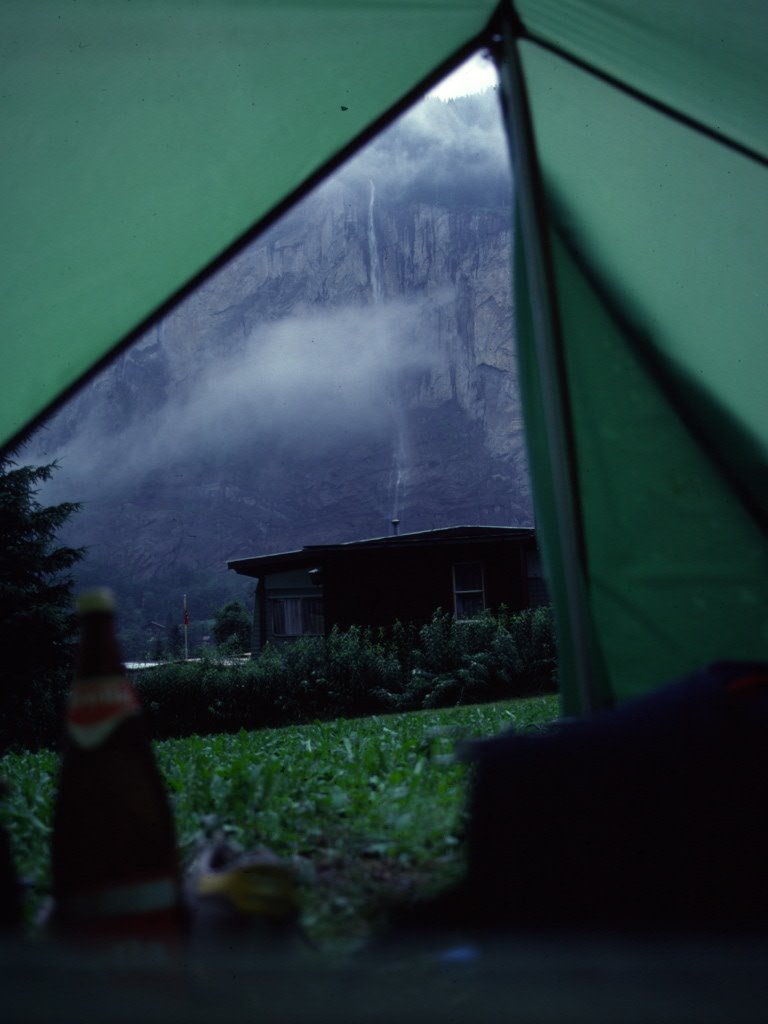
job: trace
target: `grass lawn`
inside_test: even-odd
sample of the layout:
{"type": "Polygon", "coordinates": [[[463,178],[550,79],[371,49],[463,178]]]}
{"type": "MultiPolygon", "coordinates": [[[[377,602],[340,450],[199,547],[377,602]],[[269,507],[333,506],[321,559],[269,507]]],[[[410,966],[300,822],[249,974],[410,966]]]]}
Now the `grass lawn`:
{"type": "MultiPolygon", "coordinates": [[[[426,894],[453,881],[461,873],[463,816],[468,769],[452,759],[457,739],[494,734],[504,728],[527,729],[557,717],[558,697],[548,696],[492,704],[323,723],[247,733],[194,737],[157,743],[156,752],[174,804],[180,852],[185,863],[208,838],[220,832],[247,850],[263,844],[295,866],[302,882],[305,931],[319,945],[326,948],[351,947],[371,933],[383,906],[417,892],[426,894]]],[[[49,882],[48,850],[58,757],[52,752],[0,758],[0,776],[7,779],[10,790],[0,814],[11,836],[19,874],[43,890],[49,882]]]]}

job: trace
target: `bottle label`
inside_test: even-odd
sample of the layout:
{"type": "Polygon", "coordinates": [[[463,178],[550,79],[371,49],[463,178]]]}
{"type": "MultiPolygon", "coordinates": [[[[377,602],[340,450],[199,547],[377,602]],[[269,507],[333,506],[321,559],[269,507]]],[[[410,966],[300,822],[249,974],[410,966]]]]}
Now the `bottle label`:
{"type": "Polygon", "coordinates": [[[98,918],[146,915],[172,909],[179,905],[179,895],[177,883],[171,876],[153,879],[100,889],[89,893],[74,894],[61,901],[66,913],[80,917],[98,918]]]}
{"type": "Polygon", "coordinates": [[[117,675],[77,681],[70,692],[67,709],[67,733],[74,743],[83,748],[90,749],[100,746],[122,722],[132,716],[140,713],[140,705],[134,687],[126,678],[117,675]]]}

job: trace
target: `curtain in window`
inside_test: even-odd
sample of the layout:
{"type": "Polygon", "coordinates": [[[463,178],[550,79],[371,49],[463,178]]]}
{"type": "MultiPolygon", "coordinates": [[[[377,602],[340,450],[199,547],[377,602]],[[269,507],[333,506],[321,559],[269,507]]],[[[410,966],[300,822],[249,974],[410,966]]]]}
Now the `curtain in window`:
{"type": "Polygon", "coordinates": [[[299,635],[303,634],[302,621],[302,598],[281,598],[272,600],[273,631],[275,635],[299,635]]]}

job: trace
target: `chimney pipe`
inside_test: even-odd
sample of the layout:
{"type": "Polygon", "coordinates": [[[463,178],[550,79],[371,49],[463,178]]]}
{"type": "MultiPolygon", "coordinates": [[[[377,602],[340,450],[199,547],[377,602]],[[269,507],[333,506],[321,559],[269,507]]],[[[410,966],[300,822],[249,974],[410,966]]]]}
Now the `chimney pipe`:
{"type": "Polygon", "coordinates": [[[400,520],[398,518],[394,518],[391,520],[392,530],[392,535],[396,537],[398,536],[400,520]]]}

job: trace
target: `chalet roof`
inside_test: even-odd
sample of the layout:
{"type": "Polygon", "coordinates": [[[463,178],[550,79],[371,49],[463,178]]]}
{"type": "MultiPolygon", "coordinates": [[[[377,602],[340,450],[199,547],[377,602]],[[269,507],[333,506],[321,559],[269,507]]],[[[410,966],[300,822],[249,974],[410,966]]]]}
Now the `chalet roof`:
{"type": "Polygon", "coordinates": [[[456,526],[452,527],[385,536],[340,543],[307,545],[300,549],[279,553],[236,559],[227,562],[227,567],[242,575],[257,576],[266,572],[294,568],[311,567],[328,555],[352,550],[393,549],[442,545],[466,541],[479,544],[495,542],[504,539],[533,539],[535,535],[534,527],[475,526],[456,526]]]}

